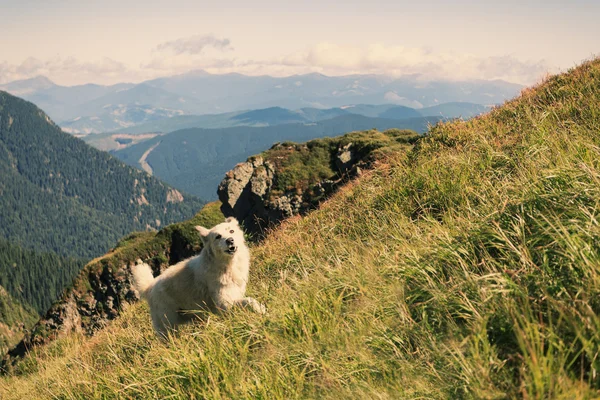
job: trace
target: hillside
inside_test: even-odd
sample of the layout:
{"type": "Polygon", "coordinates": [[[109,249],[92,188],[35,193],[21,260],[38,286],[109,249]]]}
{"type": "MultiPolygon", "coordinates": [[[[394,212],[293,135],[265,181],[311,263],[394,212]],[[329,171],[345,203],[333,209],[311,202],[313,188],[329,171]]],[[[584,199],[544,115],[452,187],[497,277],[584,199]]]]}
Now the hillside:
{"type": "MultiPolygon", "coordinates": [[[[21,247],[0,238],[0,286],[7,290],[13,298],[29,309],[33,310],[39,314],[43,314],[59,296],[66,287],[71,284],[74,278],[85,264],[85,261],[81,259],[64,257],[51,252],[39,252],[21,247]]],[[[0,322],[4,321],[0,316],[0,322]]]]}
{"type": "Polygon", "coordinates": [[[4,354],[22,339],[27,330],[31,329],[38,320],[59,297],[65,288],[69,286],[85,264],[83,259],[61,256],[51,252],[40,252],[28,249],[0,238],[0,351],[4,354]]]}
{"type": "Polygon", "coordinates": [[[146,155],[145,160],[151,168],[153,175],[175,187],[208,200],[216,200],[216,188],[226,172],[250,156],[271,147],[273,143],[287,141],[303,142],[312,139],[338,135],[347,132],[376,128],[382,130],[393,128],[408,129],[423,133],[429,124],[437,122],[440,118],[433,117],[399,120],[363,117],[358,115],[345,115],[312,124],[288,124],[264,127],[235,127],[223,129],[189,129],[173,132],[167,135],[155,137],[124,149],[111,153],[130,165],[141,168],[140,160],[148,150],[153,149],[146,155]]]}
{"type": "Polygon", "coordinates": [[[313,210],[339,188],[350,180],[361,174],[363,170],[371,168],[373,163],[385,153],[403,152],[411,147],[421,137],[418,133],[408,130],[390,129],[383,132],[372,130],[360,132],[353,132],[334,138],[313,139],[306,143],[299,144],[291,142],[277,143],[268,150],[249,158],[246,162],[240,163],[227,173],[219,185],[217,191],[221,204],[221,210],[225,217],[234,217],[243,224],[246,233],[253,239],[260,239],[284,219],[297,215],[303,215],[313,210]]]}
{"type": "Polygon", "coordinates": [[[379,160],[377,168],[352,182],[315,212],[286,222],[252,250],[253,258],[248,294],[268,304],[265,317],[242,311],[210,318],[181,330],[164,345],[153,335],[146,305],[134,305],[91,341],[80,335],[69,335],[45,348],[41,348],[13,375],[0,380],[2,398],[298,398],[536,398],[592,399],[600,397],[600,258],[599,206],[600,60],[594,60],[523,92],[521,96],[479,118],[436,125],[411,151],[394,152],[379,160]]]}

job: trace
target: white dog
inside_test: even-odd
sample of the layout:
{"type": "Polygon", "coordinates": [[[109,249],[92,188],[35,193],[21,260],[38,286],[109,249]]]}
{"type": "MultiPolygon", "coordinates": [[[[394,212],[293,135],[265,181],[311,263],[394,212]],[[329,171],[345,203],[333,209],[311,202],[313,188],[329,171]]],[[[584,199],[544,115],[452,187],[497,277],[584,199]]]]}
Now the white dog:
{"type": "Polygon", "coordinates": [[[265,307],[253,298],[244,296],[248,278],[250,257],[249,250],[245,243],[243,233],[236,219],[228,218],[225,222],[215,226],[210,230],[196,225],[203,242],[203,248],[200,254],[171,266],[155,279],[148,264],[139,264],[132,267],[134,284],[140,295],[148,301],[154,328],[159,335],[164,337],[169,329],[190,321],[195,317],[193,311],[206,310],[221,312],[238,305],[251,308],[261,314],[265,312],[265,307]]]}

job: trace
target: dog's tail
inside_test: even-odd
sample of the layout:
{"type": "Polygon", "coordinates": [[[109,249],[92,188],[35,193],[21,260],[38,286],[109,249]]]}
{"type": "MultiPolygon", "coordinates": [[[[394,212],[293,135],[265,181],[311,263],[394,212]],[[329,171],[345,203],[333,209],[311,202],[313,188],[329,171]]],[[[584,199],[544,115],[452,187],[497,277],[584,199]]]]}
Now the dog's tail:
{"type": "Polygon", "coordinates": [[[154,283],[154,279],[151,268],[148,264],[142,263],[131,267],[133,277],[134,285],[137,290],[142,298],[147,298],[148,290],[152,287],[154,283]]]}

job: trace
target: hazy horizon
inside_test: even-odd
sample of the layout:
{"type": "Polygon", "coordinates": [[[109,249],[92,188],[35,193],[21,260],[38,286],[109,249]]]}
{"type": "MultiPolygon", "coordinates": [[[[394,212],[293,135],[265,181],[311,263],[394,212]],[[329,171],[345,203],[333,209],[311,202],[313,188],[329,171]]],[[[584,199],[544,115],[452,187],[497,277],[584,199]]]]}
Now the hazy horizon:
{"type": "Polygon", "coordinates": [[[405,1],[374,0],[368,3],[352,0],[342,5],[329,1],[309,1],[298,4],[282,4],[268,0],[249,4],[236,0],[230,3],[181,1],[175,5],[162,1],[146,1],[81,3],[71,0],[50,3],[37,0],[25,0],[17,4],[0,0],[3,17],[3,34],[0,40],[3,51],[0,61],[0,84],[42,75],[60,85],[132,83],[199,70],[220,74],[235,72],[247,75],[288,76],[315,72],[330,76],[361,74],[372,74],[396,77],[417,74],[428,80],[498,79],[521,84],[532,84],[547,74],[565,70],[598,53],[596,38],[600,36],[600,28],[594,19],[600,12],[600,3],[583,0],[566,2],[533,0],[522,2],[511,0],[499,4],[489,1],[459,0],[450,4],[441,0],[430,0],[415,4],[405,1]]]}

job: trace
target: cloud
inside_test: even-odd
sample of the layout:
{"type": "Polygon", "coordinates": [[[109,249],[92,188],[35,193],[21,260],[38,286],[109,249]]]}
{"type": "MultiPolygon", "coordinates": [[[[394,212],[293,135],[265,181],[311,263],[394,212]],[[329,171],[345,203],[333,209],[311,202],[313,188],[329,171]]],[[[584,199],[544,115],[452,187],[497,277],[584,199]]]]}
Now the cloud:
{"type": "Polygon", "coordinates": [[[57,56],[46,60],[41,60],[33,57],[29,57],[20,64],[16,64],[0,63],[0,82],[6,82],[34,77],[42,75],[58,80],[68,79],[75,80],[80,83],[87,82],[95,82],[119,79],[125,76],[130,75],[132,71],[124,64],[107,57],[104,57],[94,62],[82,62],[73,57],[64,57],[57,56]]]}
{"type": "Polygon", "coordinates": [[[471,80],[475,79],[488,80],[500,79],[521,84],[532,84],[549,72],[558,72],[543,60],[523,61],[511,55],[505,55],[486,57],[466,53],[448,52],[436,52],[428,48],[397,46],[378,44],[363,47],[353,46],[342,46],[334,43],[322,42],[305,50],[269,59],[241,59],[233,57],[212,58],[207,56],[156,57],[151,61],[141,66],[149,71],[154,70],[162,74],[181,73],[196,69],[202,69],[215,74],[235,72],[251,75],[262,75],[285,76],[315,72],[327,75],[372,74],[391,76],[415,75],[424,80],[471,80]]]}
{"type": "Polygon", "coordinates": [[[162,54],[150,53],[148,59],[139,61],[138,65],[128,65],[107,57],[94,61],[81,61],[73,57],[56,57],[46,60],[29,58],[16,65],[0,62],[0,83],[42,75],[64,84],[96,83],[109,84],[126,81],[135,82],[158,77],[179,74],[201,69],[217,74],[234,72],[252,75],[285,76],[315,72],[328,75],[371,74],[391,76],[415,75],[424,81],[431,80],[488,80],[499,79],[522,84],[532,84],[549,72],[559,72],[543,60],[522,60],[510,55],[485,56],[454,52],[437,52],[427,48],[374,44],[367,46],[344,46],[324,41],[302,51],[265,59],[248,59],[237,56],[235,52],[224,54],[221,50],[232,48],[229,39],[218,39],[211,35],[204,35],[161,43],[156,49],[175,52],[176,56],[166,57],[162,54]],[[207,51],[208,47],[217,51],[207,51]]]}
{"type": "Polygon", "coordinates": [[[381,44],[374,44],[365,47],[343,46],[325,42],[316,45],[303,52],[294,53],[272,62],[273,65],[287,66],[292,68],[305,67],[327,74],[342,74],[365,73],[397,76],[406,75],[418,75],[425,79],[461,80],[466,79],[502,79],[519,83],[533,83],[552,68],[543,60],[523,61],[509,55],[488,57],[462,53],[448,52],[435,52],[430,49],[400,46],[388,46],[381,44]]]}
{"type": "Polygon", "coordinates": [[[162,43],[157,46],[155,50],[162,51],[170,51],[177,55],[186,54],[194,55],[201,54],[205,48],[213,48],[219,50],[230,50],[232,49],[230,40],[226,38],[221,39],[217,38],[213,35],[195,35],[190,37],[182,38],[162,43]]]}

